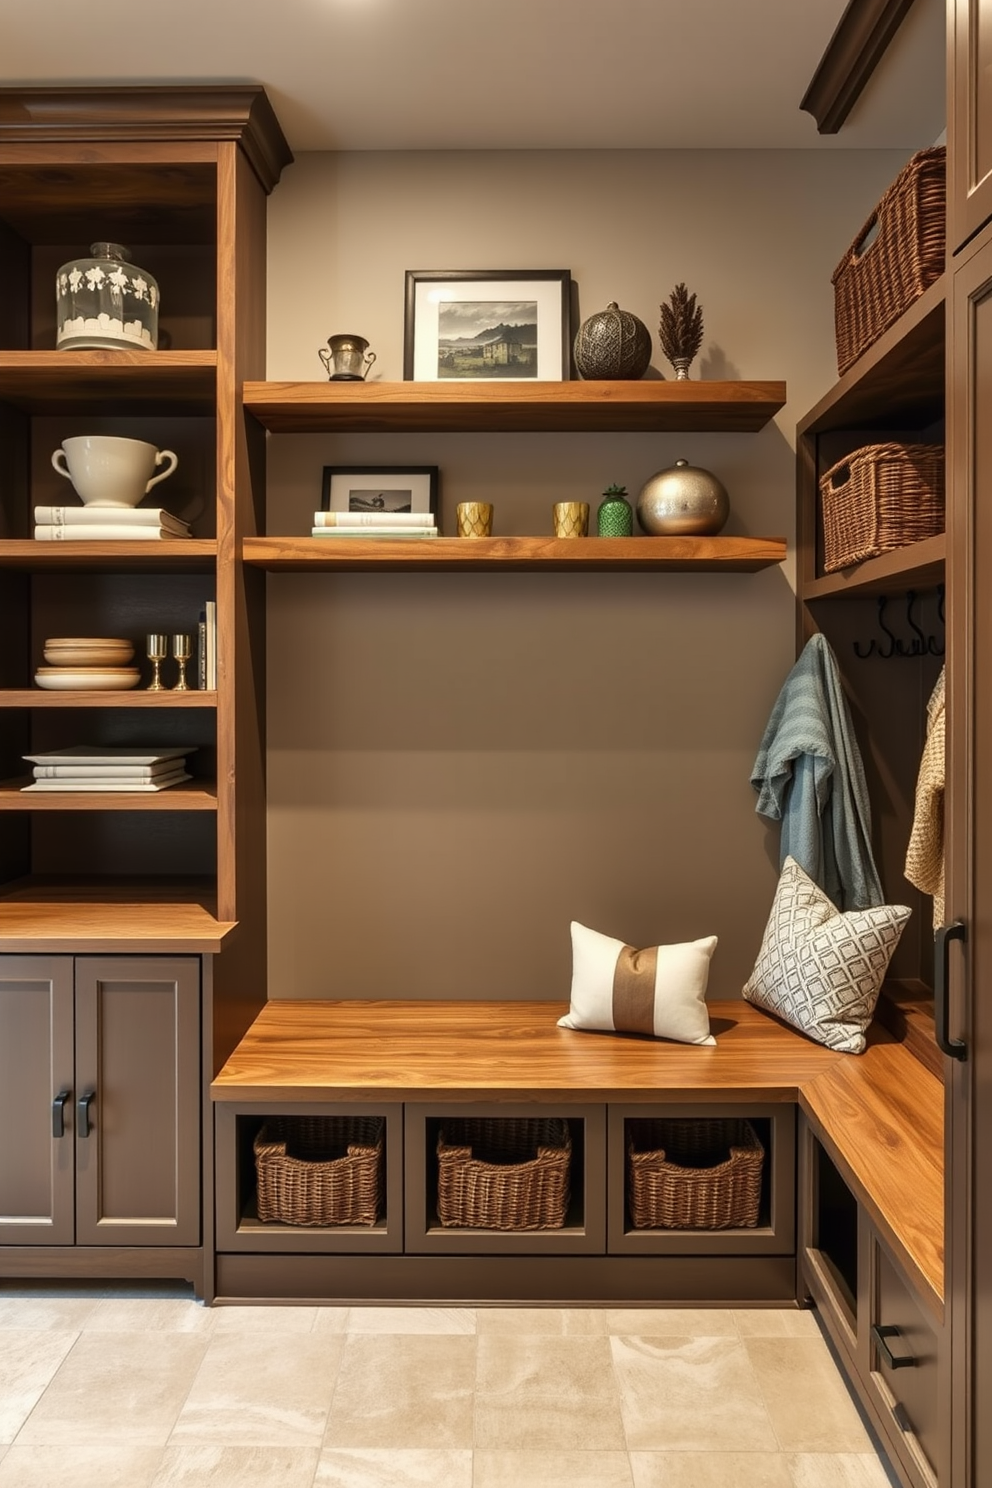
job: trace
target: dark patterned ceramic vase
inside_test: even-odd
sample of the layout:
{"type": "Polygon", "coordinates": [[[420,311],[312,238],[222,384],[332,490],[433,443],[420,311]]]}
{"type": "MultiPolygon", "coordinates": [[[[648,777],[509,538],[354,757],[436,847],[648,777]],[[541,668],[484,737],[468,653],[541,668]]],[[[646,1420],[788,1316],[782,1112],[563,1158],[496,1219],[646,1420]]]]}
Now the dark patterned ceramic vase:
{"type": "Polygon", "coordinates": [[[611,302],[605,311],[599,312],[583,322],[575,339],[573,350],[576,367],[582,378],[596,380],[636,380],[643,376],[650,362],[652,347],[651,336],[644,323],[631,313],[619,309],[616,302],[611,302]]]}

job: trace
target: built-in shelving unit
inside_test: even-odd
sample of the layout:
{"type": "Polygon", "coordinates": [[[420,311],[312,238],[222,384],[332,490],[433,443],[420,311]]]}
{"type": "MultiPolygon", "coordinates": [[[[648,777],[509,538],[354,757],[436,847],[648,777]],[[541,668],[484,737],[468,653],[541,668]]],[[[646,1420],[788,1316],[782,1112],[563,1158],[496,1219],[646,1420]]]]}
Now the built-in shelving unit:
{"type": "Polygon", "coordinates": [[[758,432],[785,405],[785,382],[657,381],[494,382],[376,383],[245,382],[243,407],[271,432],[470,432],[758,432]]]}
{"type": "Polygon", "coordinates": [[[562,570],[581,571],[623,570],[753,572],[785,561],[786,541],[782,538],[711,537],[707,538],[589,538],[561,539],[543,536],[469,539],[441,538],[420,540],[348,539],[345,543],[319,537],[245,538],[243,545],[244,563],[271,571],[353,571],[376,570],[464,571],[482,569],[504,571],[562,570]]]}

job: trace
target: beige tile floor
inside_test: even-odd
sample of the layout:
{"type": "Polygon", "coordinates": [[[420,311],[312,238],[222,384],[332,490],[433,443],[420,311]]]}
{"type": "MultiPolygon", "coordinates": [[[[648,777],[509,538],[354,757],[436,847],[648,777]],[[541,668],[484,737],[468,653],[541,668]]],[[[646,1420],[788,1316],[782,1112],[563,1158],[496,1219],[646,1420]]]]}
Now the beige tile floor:
{"type": "Polygon", "coordinates": [[[327,1488],[888,1488],[891,1481],[810,1313],[789,1311],[336,1307],[201,1307],[183,1295],[135,1296],[113,1291],[85,1293],[0,1284],[0,1488],[327,1488]]]}

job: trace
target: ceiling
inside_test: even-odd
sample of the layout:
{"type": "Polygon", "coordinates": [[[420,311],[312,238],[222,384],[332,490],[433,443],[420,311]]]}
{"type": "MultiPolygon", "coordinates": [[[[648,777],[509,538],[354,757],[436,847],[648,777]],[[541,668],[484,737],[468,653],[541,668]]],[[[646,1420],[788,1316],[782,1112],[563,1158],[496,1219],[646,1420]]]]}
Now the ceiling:
{"type": "Polygon", "coordinates": [[[265,85],[294,151],[337,149],[654,148],[917,148],[934,142],[944,125],[944,0],[917,0],[840,134],[824,138],[798,106],[847,0],[167,0],[129,0],[121,6],[86,7],[75,0],[7,1],[0,24],[5,81],[8,85],[257,81],[265,85]]]}

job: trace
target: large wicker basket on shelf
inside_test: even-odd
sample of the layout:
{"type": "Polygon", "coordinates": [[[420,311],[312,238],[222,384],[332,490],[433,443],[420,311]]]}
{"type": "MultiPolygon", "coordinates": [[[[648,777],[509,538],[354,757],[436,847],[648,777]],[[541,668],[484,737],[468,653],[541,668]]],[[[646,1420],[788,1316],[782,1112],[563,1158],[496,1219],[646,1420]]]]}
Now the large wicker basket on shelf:
{"type": "Polygon", "coordinates": [[[438,1186],[438,1216],[442,1225],[516,1231],[562,1228],[567,1213],[570,1189],[571,1138],[567,1122],[561,1118],[490,1118],[446,1119],[437,1140],[438,1186]]]}
{"type": "Polygon", "coordinates": [[[823,570],[829,572],[942,533],[945,527],[944,450],[940,445],[888,443],[863,447],[830,467],[819,480],[823,538],[823,570]]]}
{"type": "Polygon", "coordinates": [[[633,1119],[627,1127],[627,1188],[628,1206],[633,1227],[641,1229],[720,1229],[757,1226],[765,1155],[763,1146],[751,1124],[745,1119],[657,1119],[633,1119]]]}
{"type": "Polygon", "coordinates": [[[946,220],[946,149],[941,146],[918,151],[892,182],[833,273],[838,371],[842,375],[944,271],[946,220]]]}
{"type": "Polygon", "coordinates": [[[257,1183],[258,1219],[302,1226],[374,1226],[383,1209],[384,1173],[384,1118],[372,1116],[269,1117],[256,1136],[254,1146],[257,1183]]]}

